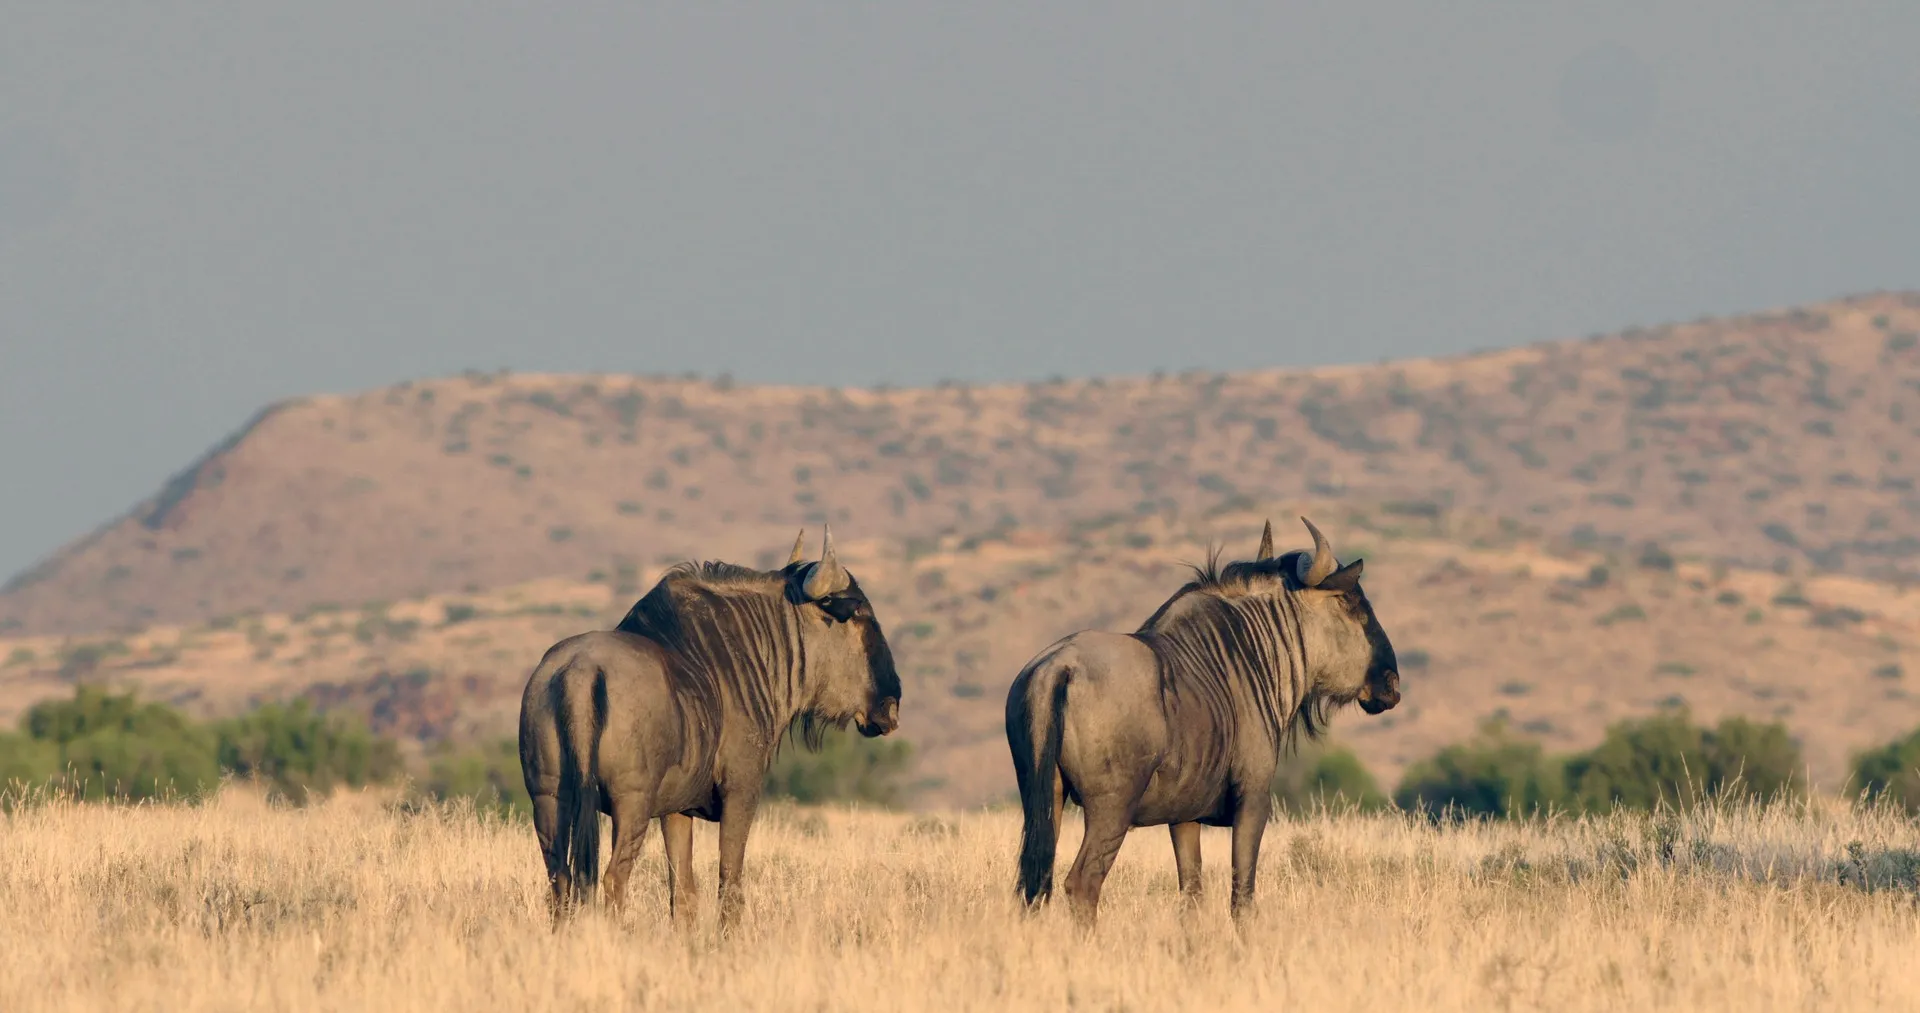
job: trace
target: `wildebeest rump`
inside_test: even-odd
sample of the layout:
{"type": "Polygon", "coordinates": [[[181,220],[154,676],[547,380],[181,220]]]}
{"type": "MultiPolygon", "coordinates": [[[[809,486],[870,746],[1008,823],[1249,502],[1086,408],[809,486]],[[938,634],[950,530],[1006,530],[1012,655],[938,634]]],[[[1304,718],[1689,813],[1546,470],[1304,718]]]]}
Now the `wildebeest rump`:
{"type": "Polygon", "coordinates": [[[599,878],[599,811],[612,818],[613,841],[606,886],[610,905],[619,906],[648,821],[659,817],[668,859],[670,904],[676,922],[691,919],[695,905],[691,858],[692,817],[719,822],[721,923],[735,922],[740,908],[739,878],[747,837],[768,767],[785,732],[797,719],[811,749],[829,726],[854,723],[865,736],[885,735],[897,727],[901,688],[888,643],[858,582],[836,559],[829,530],[819,562],[805,563],[798,539],[788,564],[778,571],[760,571],[724,563],[683,564],[667,572],[614,629],[577,635],[551,647],[526,683],[521,712],[518,748],[557,916],[592,895],[599,878]]]}
{"type": "Polygon", "coordinates": [[[1169,824],[1182,892],[1197,899],[1200,889],[1199,826],[1232,826],[1232,909],[1237,919],[1252,899],[1259,843],[1271,809],[1270,785],[1282,750],[1296,734],[1318,735],[1331,709],[1355,701],[1371,715],[1390,709],[1400,700],[1395,653],[1359,584],[1363,560],[1341,566],[1322,533],[1303,517],[1316,548],[1273,558],[1269,523],[1255,560],[1219,566],[1213,559],[1131,635],[1082,630],[1046,648],[1015,678],[1006,701],[1006,729],[1025,815],[1018,887],[1030,905],[1050,897],[1063,802],[1069,796],[1084,809],[1084,839],[1067,879],[1068,902],[1082,922],[1093,923],[1102,884],[1130,827],[1169,824]]]}

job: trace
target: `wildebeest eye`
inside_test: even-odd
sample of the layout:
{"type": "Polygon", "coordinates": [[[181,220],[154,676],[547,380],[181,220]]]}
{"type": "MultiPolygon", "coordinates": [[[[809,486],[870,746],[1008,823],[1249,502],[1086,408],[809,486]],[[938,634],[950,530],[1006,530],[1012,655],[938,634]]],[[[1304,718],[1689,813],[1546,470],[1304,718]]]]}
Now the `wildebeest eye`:
{"type": "Polygon", "coordinates": [[[849,597],[829,597],[818,602],[819,606],[834,620],[840,622],[849,621],[859,609],[860,603],[857,599],[849,597]]]}

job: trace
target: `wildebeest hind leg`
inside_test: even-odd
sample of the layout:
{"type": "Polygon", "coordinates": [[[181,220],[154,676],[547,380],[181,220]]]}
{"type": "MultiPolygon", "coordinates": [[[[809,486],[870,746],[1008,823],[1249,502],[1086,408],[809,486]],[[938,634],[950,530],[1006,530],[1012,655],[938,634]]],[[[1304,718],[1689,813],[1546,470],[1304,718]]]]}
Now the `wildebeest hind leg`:
{"type": "Polygon", "coordinates": [[[566,855],[557,845],[560,821],[558,797],[550,794],[536,794],[531,798],[537,841],[543,858],[550,884],[549,911],[557,929],[571,899],[571,883],[566,864],[566,855]]]}
{"type": "Polygon", "coordinates": [[[1102,886],[1130,827],[1132,806],[1117,799],[1085,799],[1084,806],[1084,834],[1078,854],[1065,882],[1069,905],[1076,919],[1087,930],[1094,926],[1102,886]]]}
{"type": "Polygon", "coordinates": [[[650,795],[636,791],[610,796],[613,831],[612,855],[605,884],[607,902],[613,914],[618,915],[625,905],[628,882],[632,867],[639,854],[646,827],[652,818],[650,795]]]}

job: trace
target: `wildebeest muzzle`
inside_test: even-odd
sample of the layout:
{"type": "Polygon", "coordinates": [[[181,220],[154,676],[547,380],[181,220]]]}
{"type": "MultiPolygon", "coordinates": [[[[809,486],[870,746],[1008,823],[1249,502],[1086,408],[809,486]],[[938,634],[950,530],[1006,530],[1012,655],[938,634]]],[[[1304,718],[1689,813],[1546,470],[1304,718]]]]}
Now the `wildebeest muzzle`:
{"type": "Polygon", "coordinates": [[[1369,679],[1362,688],[1357,700],[1363,711],[1370,715],[1376,715],[1391,709],[1400,702],[1399,679],[1397,670],[1388,669],[1379,679],[1369,679]]]}
{"type": "Polygon", "coordinates": [[[899,703],[897,699],[887,699],[873,711],[857,715],[855,721],[857,728],[864,737],[875,737],[885,735],[898,728],[899,703]]]}

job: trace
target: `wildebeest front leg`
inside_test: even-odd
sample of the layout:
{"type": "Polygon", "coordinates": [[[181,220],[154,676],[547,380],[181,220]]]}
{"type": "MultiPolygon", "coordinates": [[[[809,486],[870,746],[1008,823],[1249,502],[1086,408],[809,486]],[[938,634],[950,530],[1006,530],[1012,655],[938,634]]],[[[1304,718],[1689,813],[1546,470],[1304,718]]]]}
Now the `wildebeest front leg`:
{"type": "Polygon", "coordinates": [[[719,851],[718,892],[720,925],[723,931],[736,927],[745,904],[741,880],[748,834],[757,809],[758,792],[756,784],[753,789],[727,795],[724,800],[719,829],[719,851]]]}
{"type": "Polygon", "coordinates": [[[692,861],[693,817],[683,813],[673,813],[661,817],[660,822],[667,860],[670,912],[674,923],[683,928],[692,926],[697,918],[697,888],[692,861]]]}
{"type": "Polygon", "coordinates": [[[558,927],[571,901],[571,881],[567,868],[567,857],[556,845],[559,834],[559,800],[554,794],[536,794],[532,796],[533,818],[537,840],[550,883],[549,909],[554,926],[558,927]]]}
{"type": "Polygon", "coordinates": [[[1189,903],[1197,903],[1202,896],[1201,826],[1197,823],[1188,822],[1172,824],[1169,828],[1176,863],[1180,892],[1189,903]]]}
{"type": "Polygon", "coordinates": [[[1249,793],[1241,802],[1232,824],[1232,880],[1231,912],[1237,924],[1252,912],[1258,857],[1261,840],[1271,812],[1271,796],[1263,791],[1249,793]]]}

